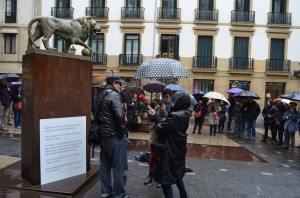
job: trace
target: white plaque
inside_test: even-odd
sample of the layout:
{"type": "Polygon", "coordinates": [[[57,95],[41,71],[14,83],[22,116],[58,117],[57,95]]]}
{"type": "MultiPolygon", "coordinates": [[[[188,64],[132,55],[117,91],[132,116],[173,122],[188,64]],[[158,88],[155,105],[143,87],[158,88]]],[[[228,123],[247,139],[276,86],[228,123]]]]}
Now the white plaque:
{"type": "Polygon", "coordinates": [[[40,119],[40,159],[41,185],[60,180],[74,176],[86,173],[86,116],[82,116],[78,117],[57,118],[51,119],[40,119]]]}

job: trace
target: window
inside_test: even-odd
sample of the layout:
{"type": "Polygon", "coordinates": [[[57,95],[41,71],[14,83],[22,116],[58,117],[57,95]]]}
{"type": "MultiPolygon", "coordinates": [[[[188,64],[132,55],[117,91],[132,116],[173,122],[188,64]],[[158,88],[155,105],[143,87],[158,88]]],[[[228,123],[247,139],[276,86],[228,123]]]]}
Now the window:
{"type": "Polygon", "coordinates": [[[72,18],[73,16],[73,8],[70,7],[70,0],[56,0],[56,6],[57,7],[53,8],[52,12],[52,16],[54,16],[58,18],[72,18]]]}
{"type": "Polygon", "coordinates": [[[70,0],[57,0],[56,3],[57,7],[61,7],[68,8],[70,7],[70,0]]]}
{"type": "Polygon", "coordinates": [[[209,92],[214,90],[214,80],[204,80],[194,79],[193,82],[193,94],[198,93],[201,91],[203,91],[205,93],[209,92]]]}
{"type": "Polygon", "coordinates": [[[198,7],[202,10],[213,10],[214,8],[214,4],[213,6],[214,1],[213,3],[214,0],[200,0],[199,6],[201,7],[198,7]]]}
{"type": "Polygon", "coordinates": [[[242,89],[245,91],[249,91],[250,87],[250,81],[242,81],[234,80],[230,80],[229,85],[229,89],[232,88],[236,88],[234,87],[242,89]]]}
{"type": "Polygon", "coordinates": [[[15,54],[16,52],[16,34],[6,34],[4,35],[5,43],[5,54],[15,54]]]}
{"type": "Polygon", "coordinates": [[[234,37],[234,49],[233,66],[234,68],[243,69],[247,69],[248,67],[248,54],[249,42],[249,38],[247,37],[234,37]]]}
{"type": "Polygon", "coordinates": [[[285,45],[285,39],[276,39],[272,38],[271,41],[270,59],[270,68],[268,69],[275,70],[282,69],[284,64],[285,45]]]}
{"type": "Polygon", "coordinates": [[[161,57],[166,58],[179,59],[179,35],[168,35],[164,34],[162,35],[161,36],[161,57]]]}
{"type": "Polygon", "coordinates": [[[272,12],[275,13],[285,13],[286,11],[286,1],[284,0],[273,0],[272,3],[272,12]]]}
{"type": "Polygon", "coordinates": [[[140,16],[140,0],[127,0],[126,3],[126,12],[125,17],[130,17],[137,18],[135,17],[139,18],[140,16]]]}
{"type": "Polygon", "coordinates": [[[101,7],[105,7],[105,0],[92,0],[91,5],[91,7],[97,8],[96,7],[98,8],[101,7]]]}
{"type": "Polygon", "coordinates": [[[16,23],[16,15],[17,1],[15,0],[6,0],[5,15],[5,23],[16,23]]]}
{"type": "Polygon", "coordinates": [[[95,37],[89,40],[89,44],[92,49],[92,61],[95,63],[103,63],[105,58],[104,53],[104,34],[100,34],[95,37]]]}
{"type": "Polygon", "coordinates": [[[139,64],[139,49],[140,39],[140,35],[136,34],[125,34],[125,50],[124,48],[125,54],[125,63],[128,64],[139,64]]]}
{"type": "Polygon", "coordinates": [[[197,66],[201,67],[202,68],[211,68],[212,66],[212,55],[213,37],[211,36],[198,36],[198,44],[197,61],[197,66]]]}
{"type": "Polygon", "coordinates": [[[162,17],[164,18],[168,18],[173,19],[177,18],[177,1],[175,0],[162,0],[162,17]]]}
{"type": "Polygon", "coordinates": [[[250,0],[236,0],[236,10],[239,11],[248,11],[246,12],[250,11],[250,0]]]}
{"type": "Polygon", "coordinates": [[[236,6],[235,10],[232,14],[232,21],[239,22],[254,22],[254,16],[252,12],[250,12],[250,0],[236,0],[236,6]]]}
{"type": "Polygon", "coordinates": [[[57,50],[57,52],[63,52],[64,50],[64,40],[61,38],[55,35],[54,38],[54,48],[58,49],[57,50]]]}
{"type": "Polygon", "coordinates": [[[266,85],[266,91],[265,95],[267,96],[268,93],[268,97],[272,98],[273,99],[280,97],[280,95],[284,94],[285,92],[285,83],[277,82],[267,82],[266,85]]]}

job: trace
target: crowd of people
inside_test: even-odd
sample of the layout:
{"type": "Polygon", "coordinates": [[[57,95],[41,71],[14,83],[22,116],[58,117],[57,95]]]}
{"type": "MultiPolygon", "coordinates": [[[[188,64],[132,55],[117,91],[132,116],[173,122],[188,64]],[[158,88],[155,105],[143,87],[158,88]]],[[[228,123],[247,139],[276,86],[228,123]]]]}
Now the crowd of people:
{"type": "MultiPolygon", "coordinates": [[[[199,99],[195,106],[191,106],[191,100],[189,94],[182,91],[178,91],[174,92],[169,89],[162,90],[162,99],[158,93],[146,104],[145,109],[150,122],[150,132],[149,136],[150,152],[149,172],[145,179],[144,184],[147,185],[155,180],[157,188],[162,188],[165,197],[173,197],[172,185],[175,184],[179,191],[181,197],[188,197],[183,178],[186,170],[185,161],[185,156],[187,148],[187,130],[192,116],[194,117],[195,123],[193,127],[192,133],[203,134],[203,124],[209,125],[209,135],[214,136],[218,133],[224,133],[224,128],[238,138],[243,138],[246,131],[246,138],[251,141],[256,140],[256,121],[261,112],[264,119],[265,132],[261,141],[268,142],[268,130],[271,129],[271,143],[280,145],[293,151],[295,145],[295,133],[298,129],[299,125],[299,112],[296,111],[296,102],[290,102],[288,106],[281,101],[274,103],[269,99],[262,111],[257,102],[250,97],[246,98],[236,98],[230,93],[228,100],[230,104],[225,103],[224,101],[212,98],[208,100],[204,98],[199,99]]],[[[93,106],[95,109],[95,119],[99,123],[101,136],[100,145],[101,149],[100,154],[100,171],[101,193],[101,197],[128,197],[125,187],[128,173],[127,154],[127,148],[129,143],[127,130],[136,131],[134,124],[137,116],[141,112],[140,106],[145,101],[140,101],[137,94],[133,93],[129,101],[124,101],[120,91],[122,84],[121,80],[119,76],[112,75],[106,79],[106,85],[103,91],[94,100],[93,106]]]]}
{"type": "Polygon", "coordinates": [[[21,127],[22,121],[22,117],[21,113],[22,109],[22,87],[23,86],[19,85],[9,88],[8,83],[6,79],[1,79],[0,82],[0,104],[1,102],[0,109],[0,132],[9,132],[8,125],[14,125],[11,121],[13,116],[14,124],[15,128],[20,129],[21,127]]]}

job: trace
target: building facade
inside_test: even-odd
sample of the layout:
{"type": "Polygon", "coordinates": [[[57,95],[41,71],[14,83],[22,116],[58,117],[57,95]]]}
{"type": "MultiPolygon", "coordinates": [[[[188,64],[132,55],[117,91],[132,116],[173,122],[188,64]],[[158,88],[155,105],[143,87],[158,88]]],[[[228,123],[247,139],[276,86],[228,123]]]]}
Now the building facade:
{"type": "MultiPolygon", "coordinates": [[[[262,107],[266,98],[275,98],[284,93],[297,90],[300,86],[299,46],[300,30],[300,14],[298,10],[299,4],[298,0],[160,0],[30,0],[23,1],[13,0],[3,0],[1,4],[0,30],[1,36],[0,73],[21,73],[21,62],[27,46],[27,25],[32,18],[39,15],[68,19],[76,18],[88,15],[94,16],[102,28],[101,35],[87,41],[93,50],[91,59],[94,63],[93,70],[93,83],[99,83],[108,75],[112,73],[120,75],[129,84],[140,84],[133,79],[138,67],[143,61],[153,58],[162,57],[177,59],[183,64],[190,74],[189,78],[178,79],[178,83],[184,86],[192,94],[202,91],[206,92],[214,90],[226,95],[226,91],[234,85],[245,90],[255,91],[262,98],[258,101],[262,107]],[[16,13],[15,20],[11,17],[14,12],[16,13]]],[[[59,51],[63,51],[63,41],[58,37],[53,37],[51,42],[59,51]]],[[[81,54],[82,47],[76,46],[76,54],[81,54]]]]}

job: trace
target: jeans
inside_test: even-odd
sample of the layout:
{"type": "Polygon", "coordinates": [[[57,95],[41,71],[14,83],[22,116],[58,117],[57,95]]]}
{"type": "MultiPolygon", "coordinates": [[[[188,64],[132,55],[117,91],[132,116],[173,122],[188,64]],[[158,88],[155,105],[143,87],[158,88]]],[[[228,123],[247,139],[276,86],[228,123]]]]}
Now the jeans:
{"type": "Polygon", "coordinates": [[[268,130],[270,127],[272,137],[272,141],[277,141],[276,138],[277,134],[275,132],[275,123],[271,122],[273,123],[264,122],[264,128],[265,130],[263,140],[267,141],[268,137],[268,130]]]}
{"type": "Polygon", "coordinates": [[[280,145],[281,143],[282,145],[283,141],[284,128],[282,123],[279,124],[281,125],[276,126],[278,134],[278,141],[280,145]]]}
{"type": "Polygon", "coordinates": [[[231,128],[231,125],[233,117],[233,113],[232,112],[228,112],[228,117],[227,128],[228,132],[231,128]]]}
{"type": "Polygon", "coordinates": [[[8,117],[9,109],[10,107],[5,108],[5,107],[0,104],[0,129],[8,130],[7,129],[7,125],[8,117]]]}
{"type": "Polygon", "coordinates": [[[249,139],[249,140],[253,139],[254,141],[256,138],[256,120],[254,119],[250,119],[252,120],[246,120],[247,128],[247,136],[249,139]]]}
{"type": "MultiPolygon", "coordinates": [[[[185,187],[183,180],[182,179],[180,180],[176,183],[178,189],[180,193],[180,198],[188,198],[188,197],[185,187]]],[[[173,198],[173,193],[172,186],[170,185],[162,185],[162,187],[165,198],[173,198]]]]}
{"type": "Polygon", "coordinates": [[[14,111],[14,123],[16,128],[19,127],[21,127],[21,122],[22,124],[21,120],[22,121],[21,111],[14,111]]]}
{"type": "Polygon", "coordinates": [[[122,198],[127,197],[126,189],[125,189],[128,172],[127,152],[128,142],[127,137],[120,138],[116,136],[113,137],[101,138],[100,143],[101,148],[100,155],[100,173],[101,193],[101,197],[107,197],[122,198]]]}

